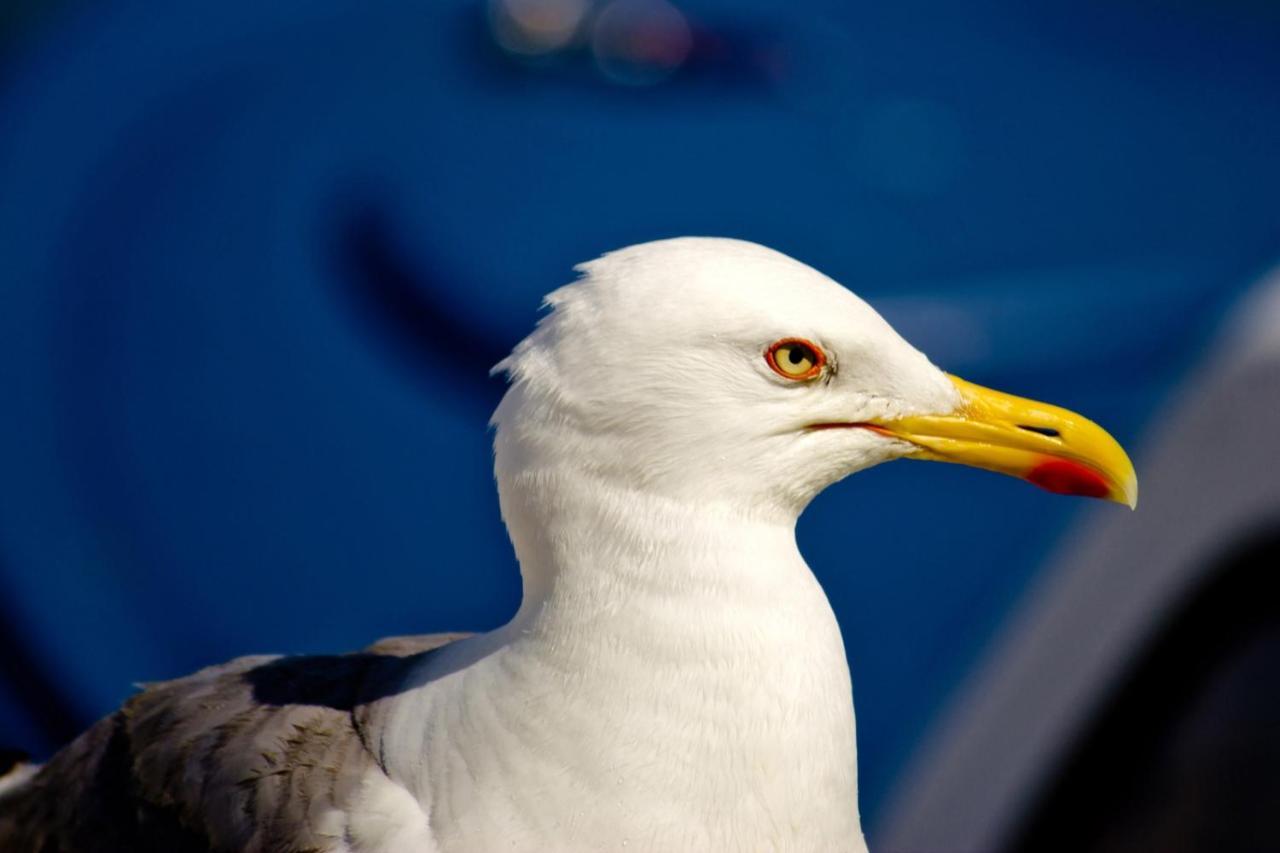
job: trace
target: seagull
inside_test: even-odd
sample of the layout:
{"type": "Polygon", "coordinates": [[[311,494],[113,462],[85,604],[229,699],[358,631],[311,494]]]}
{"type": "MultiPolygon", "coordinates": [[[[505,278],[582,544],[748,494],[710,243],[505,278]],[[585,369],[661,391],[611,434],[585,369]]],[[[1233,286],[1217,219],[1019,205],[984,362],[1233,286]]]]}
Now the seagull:
{"type": "Polygon", "coordinates": [[[493,632],[393,638],[345,656],[249,656],[143,689],[40,767],[21,766],[0,795],[0,851],[456,851],[697,850],[866,851],[857,805],[855,722],[849,671],[837,619],[795,541],[795,521],[815,494],[854,472],[900,457],[959,463],[1017,476],[1052,491],[1137,504],[1137,479],[1126,453],[1101,427],[1067,410],[983,388],[940,371],[855,294],[799,261],[754,243],[720,238],[677,238],[623,248],[578,267],[580,279],[551,293],[538,327],[495,367],[510,383],[492,419],[499,504],[523,574],[523,601],[511,622],[493,632]]]}

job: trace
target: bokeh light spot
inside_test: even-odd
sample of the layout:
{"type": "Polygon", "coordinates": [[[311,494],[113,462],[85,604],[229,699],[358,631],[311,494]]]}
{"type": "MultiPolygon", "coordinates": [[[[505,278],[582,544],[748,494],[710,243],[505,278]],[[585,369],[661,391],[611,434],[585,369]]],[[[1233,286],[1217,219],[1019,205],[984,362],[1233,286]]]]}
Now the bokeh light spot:
{"type": "Polygon", "coordinates": [[[691,29],[684,15],[665,0],[615,0],[602,9],[596,18],[592,30],[591,47],[599,69],[612,80],[629,85],[650,85],[667,79],[685,62],[692,48],[693,40],[691,29]]]}
{"type": "Polygon", "coordinates": [[[525,56],[541,56],[563,49],[572,43],[586,17],[588,9],[588,0],[492,0],[489,9],[490,26],[494,37],[500,46],[509,52],[525,56]]]}

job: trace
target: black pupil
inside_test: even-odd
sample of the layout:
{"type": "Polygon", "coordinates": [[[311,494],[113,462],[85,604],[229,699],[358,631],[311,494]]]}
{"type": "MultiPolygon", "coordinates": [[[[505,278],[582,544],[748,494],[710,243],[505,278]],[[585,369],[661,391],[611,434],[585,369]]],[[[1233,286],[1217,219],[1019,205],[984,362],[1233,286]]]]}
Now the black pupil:
{"type": "Polygon", "coordinates": [[[801,347],[793,346],[788,348],[787,360],[793,365],[798,365],[805,361],[808,357],[807,352],[801,347]]]}

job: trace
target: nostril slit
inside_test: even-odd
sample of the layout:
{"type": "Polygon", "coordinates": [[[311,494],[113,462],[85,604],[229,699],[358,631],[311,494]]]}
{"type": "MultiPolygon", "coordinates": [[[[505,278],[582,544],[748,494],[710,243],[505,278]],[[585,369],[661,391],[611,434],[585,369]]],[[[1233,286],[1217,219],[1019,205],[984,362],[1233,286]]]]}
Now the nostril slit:
{"type": "Polygon", "coordinates": [[[1019,425],[1020,429],[1042,435],[1047,437],[1056,438],[1060,437],[1060,433],[1057,429],[1045,427],[1040,427],[1029,425],[1019,425]]]}

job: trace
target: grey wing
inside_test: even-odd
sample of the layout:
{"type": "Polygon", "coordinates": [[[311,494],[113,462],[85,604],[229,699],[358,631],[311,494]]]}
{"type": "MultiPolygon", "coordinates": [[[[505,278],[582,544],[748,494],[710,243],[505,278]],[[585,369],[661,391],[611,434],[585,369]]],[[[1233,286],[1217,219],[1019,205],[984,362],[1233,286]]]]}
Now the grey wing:
{"type": "Polygon", "coordinates": [[[56,755],[34,778],[0,802],[0,851],[262,851],[340,851],[346,848],[346,804],[367,774],[381,772],[356,731],[353,714],[371,688],[380,699],[410,670],[419,654],[450,642],[457,634],[384,640],[362,653],[341,656],[244,658],[173,681],[149,686],[56,755]]]}
{"type": "Polygon", "coordinates": [[[471,632],[452,632],[435,634],[400,636],[384,638],[367,647],[364,651],[368,653],[390,655],[402,657],[424,653],[441,647],[457,640],[473,636],[471,632]]]}
{"type": "Polygon", "coordinates": [[[157,779],[156,753],[168,751],[167,774],[193,775],[189,767],[208,757],[194,735],[197,730],[226,731],[228,721],[247,708],[235,689],[242,676],[270,658],[245,658],[180,679],[148,687],[116,712],[103,719],[54,756],[27,784],[0,803],[0,851],[214,850],[207,821],[190,819],[193,808],[201,799],[182,784],[153,797],[152,791],[165,786],[167,779],[157,779]],[[162,716],[171,722],[161,734],[156,724],[162,716]],[[179,740],[172,730],[185,727],[188,736],[179,740]]]}

